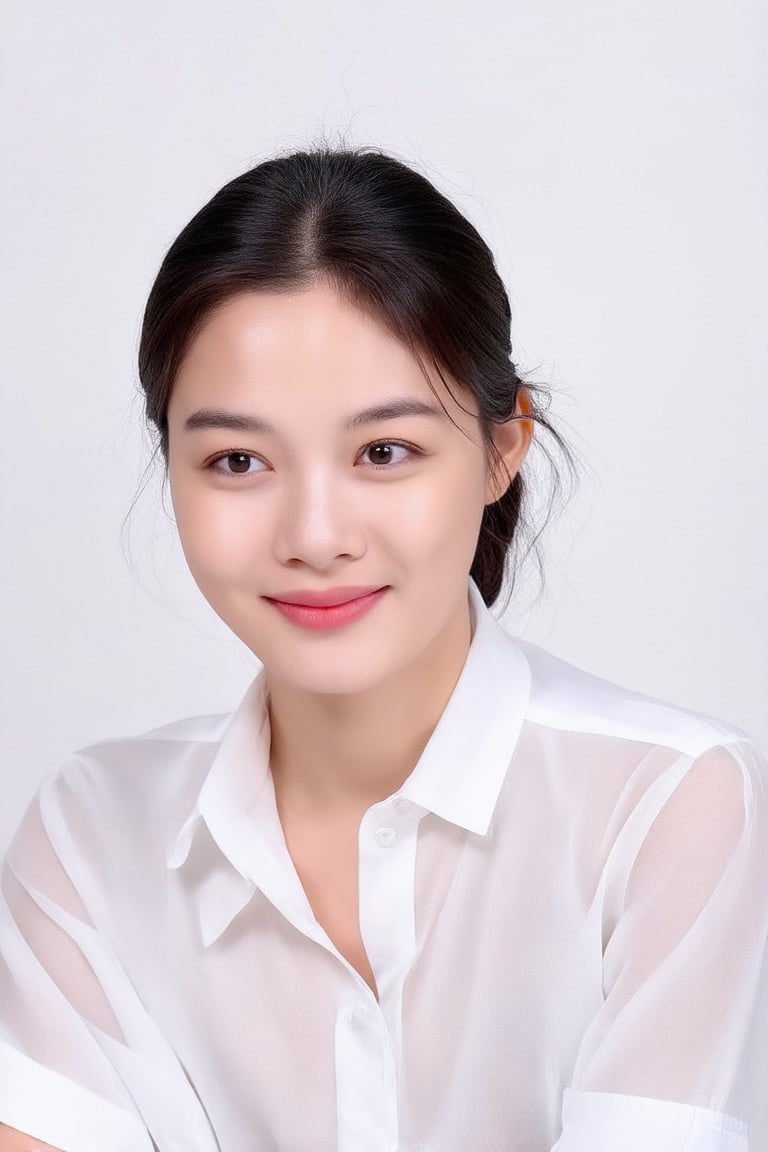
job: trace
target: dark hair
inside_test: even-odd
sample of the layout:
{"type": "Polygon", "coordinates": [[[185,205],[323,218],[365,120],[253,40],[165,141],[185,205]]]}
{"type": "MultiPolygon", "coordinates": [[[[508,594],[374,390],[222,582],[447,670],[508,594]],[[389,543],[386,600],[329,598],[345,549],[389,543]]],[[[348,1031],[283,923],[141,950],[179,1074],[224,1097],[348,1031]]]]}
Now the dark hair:
{"type": "MultiPolygon", "coordinates": [[[[166,254],[149,295],[142,323],[138,362],[148,421],[156,426],[165,463],[168,459],[167,409],[175,377],[189,344],[214,307],[240,291],[297,289],[322,279],[328,282],[349,301],[376,319],[412,350],[432,388],[422,357],[426,354],[449,392],[444,371],[475,396],[485,448],[496,465],[500,462],[491,437],[491,425],[513,418],[520,387],[527,389],[532,418],[553,436],[574,475],[572,454],[545,416],[539,397],[549,398],[541,385],[523,384],[511,359],[510,302],[489,248],[473,225],[427,178],[373,146],[331,148],[325,144],[265,160],[223,186],[183,229],[166,254]]],[[[524,522],[525,478],[521,470],[498,501],[485,507],[471,572],[487,605],[494,604],[509,570],[511,553],[519,550],[520,525],[524,522]]]]}

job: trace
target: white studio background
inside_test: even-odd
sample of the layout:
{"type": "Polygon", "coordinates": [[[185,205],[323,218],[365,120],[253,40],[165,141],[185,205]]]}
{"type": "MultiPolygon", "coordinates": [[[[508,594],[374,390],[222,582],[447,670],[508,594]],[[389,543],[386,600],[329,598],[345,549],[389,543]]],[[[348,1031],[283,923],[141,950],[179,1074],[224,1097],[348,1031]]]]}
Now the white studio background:
{"type": "Polygon", "coordinates": [[[762,0],[479,0],[272,2],[6,0],[2,7],[2,453],[2,766],[0,770],[0,851],[40,781],[68,752],[98,739],[135,733],[185,715],[234,708],[258,664],[207,608],[188,576],[155,481],[135,504],[130,533],[135,572],[122,552],[121,528],[150,454],[137,395],[136,352],[143,303],[164,251],[186,221],[222,183],[276,151],[326,138],[379,145],[422,170],[467,213],[491,245],[510,293],[517,365],[557,389],[554,409],[587,465],[578,496],[546,537],[547,593],[535,603],[520,592],[508,625],[575,663],[640,691],[731,720],[768,742],[768,542],[768,345],[768,10],[762,0]]]}

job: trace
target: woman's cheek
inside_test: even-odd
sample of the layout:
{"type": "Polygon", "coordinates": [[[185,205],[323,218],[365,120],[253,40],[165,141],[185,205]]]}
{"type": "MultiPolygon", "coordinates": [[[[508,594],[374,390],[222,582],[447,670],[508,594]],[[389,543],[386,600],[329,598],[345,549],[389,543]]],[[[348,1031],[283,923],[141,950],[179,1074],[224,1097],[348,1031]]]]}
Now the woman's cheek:
{"type": "Polygon", "coordinates": [[[425,552],[434,554],[460,550],[469,545],[474,550],[483,512],[485,492],[483,478],[470,469],[462,473],[459,469],[440,478],[442,482],[428,485],[410,495],[408,500],[399,502],[397,512],[398,531],[410,539],[425,552]]]}
{"type": "Polygon", "coordinates": [[[178,486],[174,495],[174,506],[177,526],[183,550],[193,576],[234,576],[243,556],[249,549],[255,519],[247,514],[246,506],[241,494],[185,490],[178,486]]]}

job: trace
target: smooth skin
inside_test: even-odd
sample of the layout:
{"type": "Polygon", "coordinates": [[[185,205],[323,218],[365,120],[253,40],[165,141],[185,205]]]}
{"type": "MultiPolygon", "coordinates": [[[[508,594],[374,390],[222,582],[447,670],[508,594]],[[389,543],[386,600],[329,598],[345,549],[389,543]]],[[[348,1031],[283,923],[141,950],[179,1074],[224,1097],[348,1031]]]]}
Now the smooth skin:
{"type": "Polygon", "coordinates": [[[228,300],[214,312],[191,345],[178,373],[169,407],[169,478],[179,535],[192,575],[211,606],[266,667],[270,692],[271,762],[277,805],[288,848],[315,915],[338,949],[377,993],[360,935],[358,915],[358,828],[365,809],[395,792],[413,769],[459,677],[471,639],[467,583],[485,505],[501,496],[521,465],[531,441],[532,421],[518,418],[496,428],[494,437],[508,474],[492,471],[480,434],[475,399],[451,383],[452,396],[434,372],[435,397],[411,351],[379,324],[348,303],[326,283],[295,293],[244,293],[228,300]],[[264,597],[351,585],[390,586],[382,600],[360,620],[329,632],[310,632],[285,619],[264,597]],[[197,413],[211,408],[265,422],[271,432],[187,426],[197,413]],[[430,412],[349,425],[362,412],[395,400],[428,405],[430,412]]]}
{"type": "Polygon", "coordinates": [[[0,1124],[0,1152],[61,1152],[52,1147],[5,1125],[0,1124]]]}
{"type": "MultiPolygon", "coordinates": [[[[168,474],[179,537],[193,577],[212,608],[267,668],[271,738],[270,764],[286,845],[318,921],[338,949],[377,995],[375,980],[360,934],[358,910],[358,828],[365,809],[397,791],[414,767],[453,691],[467,655],[471,637],[467,582],[485,505],[499,498],[519,469],[531,444],[533,426],[524,395],[515,418],[493,430],[504,468],[493,470],[481,438],[474,398],[450,381],[453,398],[436,373],[430,375],[438,402],[412,353],[382,326],[344,300],[330,285],[322,282],[291,293],[241,293],[218,306],[193,340],[177,374],[168,410],[169,440],[168,474]],[[287,620],[264,598],[352,585],[389,588],[382,599],[361,619],[333,630],[312,633],[287,620]],[[431,412],[362,421],[361,412],[394,402],[428,405],[431,412]],[[239,423],[241,428],[205,425],[212,409],[219,414],[212,424],[239,423]]],[[[26,1152],[50,1147],[0,1126],[0,1152],[26,1152]]]]}

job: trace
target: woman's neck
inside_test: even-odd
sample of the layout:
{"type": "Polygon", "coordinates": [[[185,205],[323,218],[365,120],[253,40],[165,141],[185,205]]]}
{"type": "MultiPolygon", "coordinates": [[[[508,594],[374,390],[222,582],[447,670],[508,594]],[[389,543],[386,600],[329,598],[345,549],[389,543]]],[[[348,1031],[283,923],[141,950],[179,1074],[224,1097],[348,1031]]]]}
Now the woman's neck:
{"type": "Polygon", "coordinates": [[[270,765],[277,793],[295,805],[337,811],[351,806],[359,811],[397,791],[414,768],[451,695],[466,659],[471,637],[469,608],[456,616],[418,659],[369,691],[339,695],[301,692],[285,682],[270,682],[268,695],[271,729],[270,765]]]}

